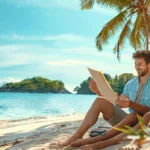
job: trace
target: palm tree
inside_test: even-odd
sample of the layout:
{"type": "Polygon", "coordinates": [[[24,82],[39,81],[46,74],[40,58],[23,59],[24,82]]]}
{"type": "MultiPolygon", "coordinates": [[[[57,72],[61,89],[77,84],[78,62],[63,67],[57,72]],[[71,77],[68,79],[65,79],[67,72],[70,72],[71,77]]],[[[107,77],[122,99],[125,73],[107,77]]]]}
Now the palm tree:
{"type": "Polygon", "coordinates": [[[120,27],[121,31],[117,42],[113,49],[115,53],[116,51],[118,60],[120,57],[120,49],[122,49],[127,38],[128,40],[131,45],[135,50],[139,49],[144,48],[149,51],[149,46],[150,26],[150,0],[81,0],[81,8],[84,9],[88,9],[92,8],[95,3],[108,7],[117,9],[119,12],[117,16],[116,16],[107,23],[100,32],[96,38],[96,44],[97,48],[101,51],[103,49],[102,44],[104,44],[108,43],[109,38],[115,35],[120,27]]]}

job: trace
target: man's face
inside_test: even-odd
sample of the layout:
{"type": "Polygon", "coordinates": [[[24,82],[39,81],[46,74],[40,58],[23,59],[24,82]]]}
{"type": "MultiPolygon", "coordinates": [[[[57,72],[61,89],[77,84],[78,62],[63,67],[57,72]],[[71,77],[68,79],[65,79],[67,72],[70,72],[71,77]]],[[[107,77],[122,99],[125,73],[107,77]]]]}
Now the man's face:
{"type": "Polygon", "coordinates": [[[144,59],[145,58],[136,58],[135,61],[135,68],[137,72],[139,77],[145,76],[149,71],[148,64],[147,65],[144,59]]]}

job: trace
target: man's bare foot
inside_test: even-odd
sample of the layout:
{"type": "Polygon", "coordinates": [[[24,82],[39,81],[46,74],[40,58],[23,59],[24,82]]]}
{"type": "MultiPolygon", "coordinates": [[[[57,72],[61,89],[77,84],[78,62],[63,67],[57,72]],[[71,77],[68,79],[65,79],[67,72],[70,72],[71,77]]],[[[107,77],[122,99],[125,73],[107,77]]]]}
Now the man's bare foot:
{"type": "Polygon", "coordinates": [[[73,142],[74,142],[79,139],[81,139],[81,136],[77,135],[79,134],[75,134],[72,136],[67,140],[63,142],[59,142],[58,145],[60,147],[64,147],[69,145],[73,142]]]}
{"type": "Polygon", "coordinates": [[[76,140],[76,141],[71,143],[70,145],[73,147],[78,147],[89,144],[93,144],[101,140],[102,139],[93,137],[91,138],[90,136],[89,138],[85,138],[76,140]]]}
{"type": "Polygon", "coordinates": [[[83,139],[79,139],[74,142],[71,143],[70,146],[75,147],[79,147],[87,144],[91,144],[92,139],[90,138],[85,138],[83,139]]]}
{"type": "Polygon", "coordinates": [[[120,148],[120,150],[139,150],[140,149],[139,140],[135,139],[137,140],[133,140],[130,142],[131,143],[125,146],[120,148]]]}
{"type": "Polygon", "coordinates": [[[94,137],[90,137],[76,140],[76,141],[71,143],[70,145],[73,147],[79,147],[84,145],[98,143],[96,142],[103,141],[104,140],[103,136],[98,136],[94,137]]]}

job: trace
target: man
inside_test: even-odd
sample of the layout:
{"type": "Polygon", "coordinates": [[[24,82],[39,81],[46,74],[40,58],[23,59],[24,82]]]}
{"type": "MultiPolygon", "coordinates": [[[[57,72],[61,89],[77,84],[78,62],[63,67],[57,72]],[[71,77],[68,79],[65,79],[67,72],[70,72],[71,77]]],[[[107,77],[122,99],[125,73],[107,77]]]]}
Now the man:
{"type": "MultiPolygon", "coordinates": [[[[105,147],[116,143],[118,139],[119,138],[113,139],[111,138],[115,136],[120,133],[116,131],[112,129],[111,128],[105,136],[100,136],[93,138],[82,139],[83,136],[91,126],[95,124],[97,120],[100,113],[100,111],[103,115],[104,119],[108,121],[112,126],[123,127],[125,126],[123,125],[133,125],[136,121],[136,113],[143,115],[147,112],[149,111],[150,105],[150,75],[150,51],[144,50],[140,50],[142,51],[138,51],[133,54],[133,58],[135,59],[135,68],[139,76],[129,81],[125,86],[123,94],[120,95],[116,101],[117,105],[112,103],[105,98],[104,97],[100,97],[96,98],[96,99],[85,117],[81,125],[74,135],[64,142],[59,144],[61,146],[65,146],[70,145],[75,147],[87,144],[96,143],[91,145],[90,144],[90,148],[94,150],[96,149],[105,147]],[[120,108],[126,108],[129,107],[130,114],[129,115],[120,108]],[[106,140],[103,145],[100,140],[106,140]]],[[[95,82],[91,79],[89,88],[94,92],[100,96],[101,96],[96,86],[95,82]]],[[[86,149],[88,148],[83,146],[82,149],[86,149]]]]}

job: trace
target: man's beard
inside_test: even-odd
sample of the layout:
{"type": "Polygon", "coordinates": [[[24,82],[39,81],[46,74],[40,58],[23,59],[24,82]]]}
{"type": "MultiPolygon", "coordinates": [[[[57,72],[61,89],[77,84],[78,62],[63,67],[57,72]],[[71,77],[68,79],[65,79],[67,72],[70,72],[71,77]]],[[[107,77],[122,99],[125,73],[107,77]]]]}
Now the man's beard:
{"type": "Polygon", "coordinates": [[[144,71],[140,70],[140,71],[141,72],[137,71],[139,77],[145,76],[148,72],[148,68],[147,67],[144,71]]]}

